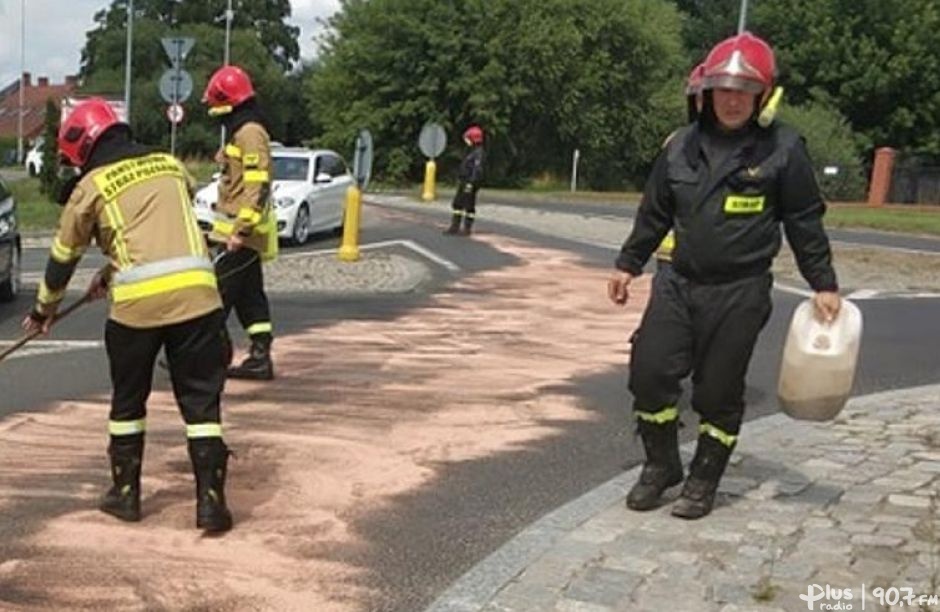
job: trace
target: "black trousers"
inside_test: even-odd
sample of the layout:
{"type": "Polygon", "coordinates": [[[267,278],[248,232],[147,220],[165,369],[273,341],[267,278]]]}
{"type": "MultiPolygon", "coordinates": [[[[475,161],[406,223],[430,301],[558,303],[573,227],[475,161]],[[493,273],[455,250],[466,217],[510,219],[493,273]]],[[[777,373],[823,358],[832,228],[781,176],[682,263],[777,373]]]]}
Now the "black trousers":
{"type": "Polygon", "coordinates": [[[654,276],[650,301],[634,340],[631,359],[629,387],[634,396],[634,410],[652,413],[676,405],[681,394],[681,381],[691,373],[693,382],[692,407],[703,420],[731,435],[738,434],[743,417],[746,372],[760,332],[770,317],[772,277],[768,274],[723,284],[709,285],[695,283],[681,276],[669,266],[662,266],[654,276]]]}
{"type": "MultiPolygon", "coordinates": [[[[263,269],[259,253],[251,249],[243,248],[236,251],[227,252],[216,260],[216,272],[226,320],[233,308],[242,327],[252,336],[261,333],[271,334],[271,321],[269,304],[264,288],[263,269]]],[[[224,249],[224,245],[219,246],[224,249]]]]}
{"type": "Polygon", "coordinates": [[[128,327],[113,320],[107,320],[105,331],[105,343],[110,365],[110,373],[113,387],[110,420],[123,422],[144,419],[146,415],[146,403],[151,391],[154,362],[162,346],[165,350],[173,391],[185,422],[189,424],[220,423],[220,397],[225,379],[222,337],[223,311],[217,310],[198,318],[172,325],[144,329],[128,327]]]}
{"type": "Polygon", "coordinates": [[[457,187],[457,191],[452,202],[452,210],[455,212],[460,211],[464,214],[468,214],[471,216],[475,216],[476,203],[478,188],[475,187],[468,183],[460,182],[457,187]]]}

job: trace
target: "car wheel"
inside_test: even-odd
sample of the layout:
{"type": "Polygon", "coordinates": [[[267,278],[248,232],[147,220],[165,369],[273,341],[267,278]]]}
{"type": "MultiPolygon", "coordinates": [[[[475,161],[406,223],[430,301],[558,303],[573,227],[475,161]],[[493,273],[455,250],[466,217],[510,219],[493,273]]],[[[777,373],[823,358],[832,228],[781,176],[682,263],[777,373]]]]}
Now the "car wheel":
{"type": "Polygon", "coordinates": [[[309,237],[310,231],[309,225],[310,223],[310,217],[307,205],[305,203],[300,205],[294,223],[292,234],[292,242],[296,245],[302,245],[306,243],[309,237]]]}
{"type": "Polygon", "coordinates": [[[21,276],[20,253],[18,248],[14,245],[11,256],[10,278],[6,281],[0,284],[0,301],[5,302],[13,301],[19,293],[21,282],[21,276]]]}

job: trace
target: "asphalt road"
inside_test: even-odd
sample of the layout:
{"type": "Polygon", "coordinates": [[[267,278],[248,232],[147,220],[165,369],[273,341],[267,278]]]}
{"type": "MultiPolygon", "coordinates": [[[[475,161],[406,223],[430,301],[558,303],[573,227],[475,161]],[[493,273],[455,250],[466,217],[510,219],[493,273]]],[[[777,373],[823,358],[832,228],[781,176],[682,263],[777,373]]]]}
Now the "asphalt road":
{"type": "MultiPolygon", "coordinates": [[[[593,488],[641,460],[629,425],[624,366],[583,378],[559,382],[559,391],[577,395],[593,414],[592,420],[558,423],[561,434],[543,442],[536,441],[516,451],[442,466],[433,484],[397,496],[379,511],[365,509],[351,518],[352,529],[369,546],[327,549],[322,553],[331,560],[365,569],[362,580],[375,595],[362,609],[409,612],[420,609],[469,568],[537,518],[593,488]]],[[[865,317],[865,333],[854,393],[858,394],[940,382],[940,362],[936,358],[940,329],[936,324],[937,300],[870,300],[859,303],[865,317]]],[[[80,345],[72,350],[38,355],[0,363],[0,419],[14,412],[39,410],[50,401],[108,392],[104,349],[80,345]]],[[[420,293],[376,299],[329,298],[277,293],[272,301],[279,333],[354,318],[393,322],[397,316],[422,309],[436,292],[447,290],[454,277],[440,273],[420,293]]],[[[447,210],[436,209],[423,215],[401,214],[389,216],[364,231],[363,243],[400,238],[411,239],[461,265],[463,274],[496,269],[509,263],[503,254],[475,241],[439,235],[447,210]]],[[[748,419],[776,412],[775,385],[783,339],[791,312],[802,297],[776,292],[774,313],[759,341],[748,377],[748,419]]],[[[590,266],[609,267],[614,252],[481,219],[484,230],[577,254],[590,266]]],[[[59,338],[85,342],[100,341],[106,306],[100,303],[79,310],[61,329],[59,338]]],[[[30,307],[31,291],[12,304],[0,305],[0,339],[17,338],[19,320],[30,307]]],[[[913,248],[911,239],[880,234],[837,232],[834,239],[913,248]]],[[[25,272],[40,272],[47,253],[44,249],[29,249],[24,259],[25,272]]],[[[577,213],[602,218],[626,213],[606,206],[578,205],[577,213]]],[[[327,237],[305,248],[313,249],[335,248],[338,240],[327,237]]],[[[916,248],[940,251],[940,241],[927,241],[916,248]]],[[[90,257],[82,266],[94,268],[100,261],[90,257]]],[[[693,438],[694,427],[685,427],[684,437],[693,438]]],[[[604,287],[598,287],[598,299],[603,299],[604,287]]]]}

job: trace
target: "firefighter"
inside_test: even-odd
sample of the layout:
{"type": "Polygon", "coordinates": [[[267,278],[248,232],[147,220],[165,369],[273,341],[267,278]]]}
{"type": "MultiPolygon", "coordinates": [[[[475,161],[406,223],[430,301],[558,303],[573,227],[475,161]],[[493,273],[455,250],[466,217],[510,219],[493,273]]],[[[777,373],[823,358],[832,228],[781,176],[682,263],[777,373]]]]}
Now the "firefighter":
{"type": "Polygon", "coordinates": [[[757,339],[771,312],[771,264],[781,245],[781,222],[805,279],[814,291],[815,315],[822,321],[833,321],[841,305],[828,239],[822,224],[825,208],[802,137],[793,129],[776,121],[763,128],[757,120],[774,84],[775,56],[766,42],[746,32],[718,43],[707,56],[703,78],[703,106],[701,116],[671,139],[655,161],[632,232],[623,245],[608,285],[608,297],[616,304],[626,304],[631,283],[669,229],[675,229],[677,240],[671,266],[665,269],[642,319],[630,366],[630,389],[634,397],[634,410],[646,457],[640,477],[625,499],[629,509],[648,510],[659,506],[662,492],[684,480],[677,439],[677,407],[681,380],[692,373],[692,406],[700,418],[699,436],[690,471],[671,514],[686,519],[700,518],[711,512],[719,482],[735,445],[743,417],[745,374],[757,339]]]}
{"type": "Polygon", "coordinates": [[[472,149],[461,162],[458,173],[458,186],[452,204],[452,220],[450,225],[443,233],[452,235],[460,233],[470,236],[475,219],[477,193],[479,189],[483,174],[484,157],[483,150],[484,132],[478,125],[472,125],[463,132],[463,142],[472,149]],[[461,231],[461,220],[464,226],[461,231]]]}
{"type": "Polygon", "coordinates": [[[232,517],[225,503],[224,488],[229,450],[223,441],[220,417],[220,396],[224,382],[222,335],[223,312],[213,268],[190,204],[185,168],[171,155],[149,151],[132,140],[129,128],[103,99],[93,98],[77,105],[62,125],[58,135],[58,149],[63,163],[79,169],[79,178],[67,196],[35,306],[22,323],[25,330],[48,332],[74,271],[87,246],[94,240],[109,259],[109,266],[93,278],[88,294],[96,299],[110,293],[112,305],[105,329],[105,343],[113,388],[109,421],[109,453],[113,485],[100,502],[100,510],[126,521],[140,521],[140,481],[144,444],[147,400],[150,393],[154,362],[161,347],[165,349],[174,393],[186,425],[188,449],[196,479],[198,527],[214,533],[231,529],[232,517]]]}
{"type": "MultiPolygon", "coordinates": [[[[685,91],[687,102],[689,124],[696,121],[701,111],[703,102],[702,93],[702,80],[704,69],[704,63],[700,63],[692,70],[687,79],[685,91]]],[[[655,253],[657,269],[670,265],[672,253],[675,247],[674,231],[670,230],[659,245],[655,253]]],[[[677,132],[673,132],[666,140],[665,146],[677,132]]]]}
{"type": "Polygon", "coordinates": [[[250,341],[249,356],[239,365],[228,369],[228,377],[270,381],[274,376],[271,350],[273,331],[269,304],[264,288],[262,261],[272,261],[277,255],[276,218],[270,205],[271,165],[270,141],[250,78],[245,71],[232,64],[217,70],[210,78],[202,99],[212,117],[220,119],[225,128],[228,141],[215,157],[221,166],[216,218],[208,238],[217,254],[217,270],[226,318],[233,308],[250,341]]]}

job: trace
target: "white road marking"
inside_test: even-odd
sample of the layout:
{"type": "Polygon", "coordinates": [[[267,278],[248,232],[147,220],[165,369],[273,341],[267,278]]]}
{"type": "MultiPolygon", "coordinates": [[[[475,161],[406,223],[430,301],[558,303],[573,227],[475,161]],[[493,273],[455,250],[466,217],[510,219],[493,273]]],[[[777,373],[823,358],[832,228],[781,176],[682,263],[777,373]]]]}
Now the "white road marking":
{"type": "MultiPolygon", "coordinates": [[[[45,354],[50,354],[67,352],[76,350],[91,349],[97,349],[103,347],[103,341],[97,340],[63,340],[59,341],[47,340],[35,340],[29,342],[18,350],[7,357],[6,359],[12,359],[35,356],[45,354]]],[[[0,351],[12,345],[16,341],[0,341],[0,351]]]]}

